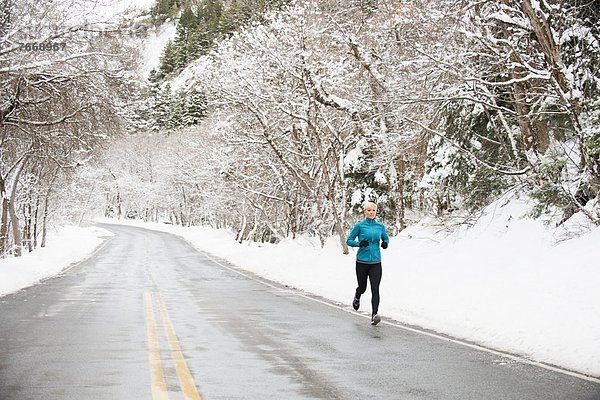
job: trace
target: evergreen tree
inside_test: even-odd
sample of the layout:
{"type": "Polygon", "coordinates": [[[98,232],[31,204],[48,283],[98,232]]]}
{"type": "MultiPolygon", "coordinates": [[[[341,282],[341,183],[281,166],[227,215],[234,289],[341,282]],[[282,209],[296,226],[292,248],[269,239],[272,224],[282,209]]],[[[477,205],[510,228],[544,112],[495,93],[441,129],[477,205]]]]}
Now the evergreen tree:
{"type": "MultiPolygon", "coordinates": [[[[192,61],[207,53],[216,41],[220,40],[251,21],[261,21],[266,13],[272,9],[281,9],[289,0],[266,0],[240,1],[235,0],[226,3],[222,0],[202,0],[197,5],[195,14],[189,2],[186,4],[177,23],[176,36],[172,43],[167,44],[160,62],[160,67],[156,79],[163,79],[172,72],[181,70],[192,61]]],[[[180,2],[175,0],[158,0],[153,13],[157,18],[162,17],[161,22],[168,17],[176,14],[180,2]]]]}
{"type": "Polygon", "coordinates": [[[364,137],[357,142],[354,148],[349,154],[345,162],[344,180],[348,193],[347,203],[350,209],[357,214],[361,216],[364,202],[369,201],[375,202],[378,206],[378,210],[379,218],[384,221],[388,219],[392,221],[396,211],[395,200],[386,195],[390,192],[390,180],[388,175],[384,168],[373,161],[377,152],[376,145],[376,139],[373,137],[364,137]]]}
{"type": "Polygon", "coordinates": [[[179,0],[157,0],[152,10],[151,14],[154,19],[156,23],[160,24],[170,17],[173,17],[176,13],[178,9],[180,2],[179,0]]]}
{"type": "Polygon", "coordinates": [[[190,54],[190,50],[193,50],[194,46],[190,46],[190,40],[198,25],[198,20],[188,4],[182,13],[178,21],[176,37],[174,41],[176,54],[175,59],[175,66],[178,70],[183,68],[191,61],[197,57],[197,54],[190,54]]]}
{"type": "Polygon", "coordinates": [[[507,136],[496,128],[498,125],[497,116],[492,110],[486,110],[480,105],[466,101],[459,100],[448,103],[443,112],[444,133],[446,140],[431,139],[429,143],[429,158],[426,165],[428,179],[434,188],[435,205],[438,212],[464,206],[473,210],[482,207],[508,187],[509,179],[496,171],[508,169],[515,159],[507,136]]]}
{"type": "Polygon", "coordinates": [[[172,0],[157,0],[156,4],[155,5],[152,10],[152,15],[156,17],[160,16],[164,16],[168,15],[169,12],[172,4],[172,0]]]}
{"type": "Polygon", "coordinates": [[[185,94],[183,104],[183,111],[181,123],[182,126],[188,126],[197,124],[205,117],[207,110],[207,100],[205,95],[201,92],[193,89],[190,93],[185,94]]]}
{"type": "Polygon", "coordinates": [[[234,31],[240,27],[244,26],[253,21],[265,22],[265,14],[271,10],[281,10],[291,2],[288,0],[231,0],[222,18],[223,30],[226,34],[234,31]]]}
{"type": "Polygon", "coordinates": [[[171,113],[171,90],[170,85],[166,84],[164,88],[160,89],[157,88],[151,101],[152,107],[151,118],[155,121],[151,124],[157,128],[162,127],[169,127],[170,121],[172,120],[171,113]]]}
{"type": "Polygon", "coordinates": [[[184,90],[173,92],[169,84],[165,85],[161,88],[159,82],[150,83],[146,99],[140,103],[136,110],[135,115],[132,119],[136,128],[145,130],[174,129],[198,124],[205,117],[207,109],[207,102],[205,94],[199,91],[195,90],[188,92],[184,90]]]}
{"type": "Polygon", "coordinates": [[[198,14],[203,23],[206,24],[206,28],[213,31],[217,30],[217,28],[222,17],[224,10],[224,6],[222,0],[205,0],[201,2],[198,8],[198,14]]]}
{"type": "Polygon", "coordinates": [[[206,53],[206,50],[209,46],[209,42],[204,35],[200,32],[196,30],[190,36],[186,45],[185,50],[188,60],[191,61],[198,58],[201,55],[206,53]]]}
{"type": "Polygon", "coordinates": [[[171,41],[169,41],[166,46],[160,59],[160,65],[158,73],[156,75],[157,78],[162,79],[175,70],[176,71],[178,54],[176,45],[171,41]]]}
{"type": "Polygon", "coordinates": [[[184,103],[185,101],[185,92],[179,91],[170,97],[169,106],[169,111],[166,120],[165,128],[172,129],[178,127],[183,126],[184,103]]]}

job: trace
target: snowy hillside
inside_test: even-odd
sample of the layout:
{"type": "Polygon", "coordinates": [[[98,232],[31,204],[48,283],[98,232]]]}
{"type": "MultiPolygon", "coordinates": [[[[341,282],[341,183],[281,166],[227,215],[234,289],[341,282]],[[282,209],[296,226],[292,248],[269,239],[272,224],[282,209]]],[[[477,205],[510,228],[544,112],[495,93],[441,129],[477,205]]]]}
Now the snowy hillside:
{"type": "Polygon", "coordinates": [[[160,61],[160,56],[162,51],[169,40],[174,39],[176,26],[171,22],[166,22],[156,29],[153,29],[143,41],[141,45],[143,50],[141,52],[143,56],[138,68],[140,75],[147,79],[151,70],[158,68],[160,61]]]}

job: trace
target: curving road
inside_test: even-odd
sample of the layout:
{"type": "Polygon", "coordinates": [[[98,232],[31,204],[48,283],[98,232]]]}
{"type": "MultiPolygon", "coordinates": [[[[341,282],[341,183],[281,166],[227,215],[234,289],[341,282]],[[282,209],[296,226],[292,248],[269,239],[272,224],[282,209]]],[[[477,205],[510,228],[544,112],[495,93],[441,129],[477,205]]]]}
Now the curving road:
{"type": "Polygon", "coordinates": [[[130,227],[102,225],[115,234],[92,257],[53,279],[0,299],[0,400],[55,399],[249,399],[264,398],[291,399],[494,399],[587,400],[600,399],[600,383],[596,380],[587,380],[407,329],[395,323],[384,323],[372,328],[366,318],[350,309],[261,279],[197,251],[182,239],[168,234],[130,227]]]}

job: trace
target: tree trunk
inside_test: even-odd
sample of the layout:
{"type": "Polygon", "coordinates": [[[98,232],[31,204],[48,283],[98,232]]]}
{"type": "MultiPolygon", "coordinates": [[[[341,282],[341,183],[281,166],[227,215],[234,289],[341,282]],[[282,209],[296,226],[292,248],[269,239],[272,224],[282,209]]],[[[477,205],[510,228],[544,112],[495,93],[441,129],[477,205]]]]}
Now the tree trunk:
{"type": "Polygon", "coordinates": [[[245,215],[243,215],[240,227],[236,236],[236,241],[237,241],[242,244],[243,238],[245,235],[247,224],[247,219],[245,215]]]}
{"type": "Polygon", "coordinates": [[[33,221],[34,221],[33,230],[33,246],[35,250],[38,247],[37,242],[38,244],[37,238],[38,240],[38,215],[40,203],[40,199],[38,195],[36,203],[35,213],[33,221]]]}
{"type": "Polygon", "coordinates": [[[20,175],[23,170],[26,163],[26,158],[24,158],[16,173],[15,173],[13,185],[11,190],[10,199],[8,203],[8,209],[11,220],[11,224],[12,228],[14,244],[14,255],[17,257],[21,256],[22,252],[22,237],[21,239],[22,234],[20,229],[19,222],[14,205],[18,183],[20,175]]]}
{"type": "Polygon", "coordinates": [[[122,208],[121,201],[121,197],[119,192],[118,191],[116,196],[117,208],[117,217],[120,221],[122,214],[122,208]]]}
{"type": "Polygon", "coordinates": [[[180,212],[181,216],[182,226],[189,226],[188,216],[188,212],[187,197],[185,191],[185,189],[183,185],[181,185],[181,190],[182,194],[183,204],[180,203],[180,212]]]}
{"type": "Polygon", "coordinates": [[[23,237],[27,246],[28,252],[32,252],[33,251],[32,244],[32,213],[31,199],[29,199],[27,206],[27,212],[24,232],[23,237]]]}
{"type": "Polygon", "coordinates": [[[247,233],[246,240],[249,242],[254,242],[256,239],[256,234],[259,221],[255,213],[254,219],[254,223],[251,229],[248,234],[247,233]]]}
{"type": "MultiPolygon", "coordinates": [[[[336,205],[335,197],[336,187],[336,180],[331,177],[329,173],[329,165],[327,156],[323,151],[323,145],[316,127],[317,125],[314,121],[309,121],[308,130],[314,137],[316,141],[319,159],[322,166],[324,177],[327,184],[327,192],[325,197],[327,198],[331,206],[331,212],[334,222],[334,228],[338,235],[343,252],[344,255],[350,253],[345,239],[346,235],[340,220],[336,205]]],[[[314,108],[312,118],[316,118],[317,106],[312,102],[311,102],[314,108]]],[[[337,169],[337,156],[333,161],[337,169]]],[[[324,241],[321,237],[321,244],[324,245],[324,241]]]]}
{"type": "Polygon", "coordinates": [[[559,97],[566,108],[571,121],[580,141],[580,148],[581,154],[587,168],[595,177],[595,181],[600,182],[600,168],[596,157],[595,161],[590,155],[584,143],[582,131],[579,120],[579,117],[582,111],[582,106],[578,97],[571,95],[574,88],[570,87],[569,82],[566,76],[566,69],[560,52],[560,48],[554,40],[551,27],[544,15],[539,15],[534,9],[530,0],[523,0],[521,4],[522,10],[527,16],[531,24],[536,39],[540,46],[551,69],[551,72],[559,97]]]}
{"type": "Polygon", "coordinates": [[[405,179],[406,167],[406,163],[404,159],[400,158],[397,165],[398,177],[398,189],[397,187],[398,194],[397,217],[398,230],[401,231],[406,228],[405,215],[404,187],[405,179]]]}
{"type": "Polygon", "coordinates": [[[0,256],[4,256],[7,250],[8,238],[8,199],[2,197],[2,203],[0,233],[0,256]]]}
{"type": "Polygon", "coordinates": [[[533,8],[530,0],[522,0],[522,9],[529,19],[534,33],[541,48],[546,57],[546,59],[551,68],[552,75],[564,93],[568,93],[570,89],[567,78],[564,73],[564,66],[558,45],[555,43],[550,26],[548,22],[543,15],[538,15],[533,8]]]}
{"type": "Polygon", "coordinates": [[[49,198],[49,194],[47,193],[44,200],[44,210],[42,218],[42,234],[40,247],[44,248],[46,245],[47,226],[49,198]]]}
{"type": "Polygon", "coordinates": [[[86,200],[86,202],[83,209],[81,213],[80,219],[78,225],[78,226],[82,226],[85,214],[88,208],[89,204],[91,200],[92,195],[95,189],[95,185],[93,183],[90,190],[90,191],[86,200]]]}
{"type": "Polygon", "coordinates": [[[14,256],[18,257],[22,255],[22,241],[21,237],[22,235],[21,230],[19,225],[19,221],[14,207],[14,203],[12,200],[8,202],[8,208],[10,217],[14,243],[14,256]]]}
{"type": "MultiPolygon", "coordinates": [[[[515,108],[521,133],[521,139],[522,149],[526,150],[533,149],[542,155],[549,148],[549,135],[546,123],[540,120],[533,120],[530,113],[531,108],[528,102],[528,93],[534,90],[527,82],[522,80],[527,77],[528,72],[522,67],[523,61],[517,52],[511,52],[510,58],[514,65],[511,73],[515,82],[513,86],[515,108]]],[[[502,29],[504,37],[508,39],[511,35],[505,25],[502,29]]]]}
{"type": "Polygon", "coordinates": [[[349,252],[348,246],[346,242],[346,234],[343,228],[340,223],[339,218],[336,217],[334,225],[335,227],[336,232],[338,233],[343,252],[343,254],[348,254],[349,252]]]}

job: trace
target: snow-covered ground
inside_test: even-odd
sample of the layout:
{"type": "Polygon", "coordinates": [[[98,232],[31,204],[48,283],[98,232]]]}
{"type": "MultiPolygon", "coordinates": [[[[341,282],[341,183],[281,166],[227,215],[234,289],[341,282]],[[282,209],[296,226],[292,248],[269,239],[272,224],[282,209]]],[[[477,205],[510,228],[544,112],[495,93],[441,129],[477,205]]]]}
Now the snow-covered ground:
{"type": "MultiPolygon", "coordinates": [[[[540,361],[600,377],[600,248],[600,228],[595,228],[574,240],[556,240],[567,232],[549,228],[539,221],[522,218],[528,206],[523,201],[514,200],[505,205],[498,203],[489,207],[473,226],[456,228],[442,227],[439,221],[431,219],[410,227],[391,240],[389,248],[383,251],[383,272],[380,312],[383,316],[540,361]]],[[[179,234],[195,246],[269,279],[346,304],[351,302],[356,284],[354,272],[354,252],[343,256],[338,238],[332,238],[322,249],[316,240],[308,238],[289,239],[279,244],[238,244],[231,232],[200,227],[186,228],[162,224],[146,224],[139,222],[118,222],[179,234]]],[[[106,231],[96,228],[64,228],[44,249],[17,259],[0,260],[0,294],[16,290],[52,274],[92,251],[106,231]]],[[[369,290],[363,297],[361,311],[370,311],[369,290]]],[[[568,227],[575,230],[577,218],[568,227]]]]}
{"type": "Polygon", "coordinates": [[[69,267],[87,258],[103,243],[105,238],[113,235],[105,229],[94,227],[81,228],[77,227],[67,226],[48,231],[48,239],[45,247],[29,253],[25,249],[23,257],[0,259],[0,296],[25,288],[62,272],[69,267]]]}

